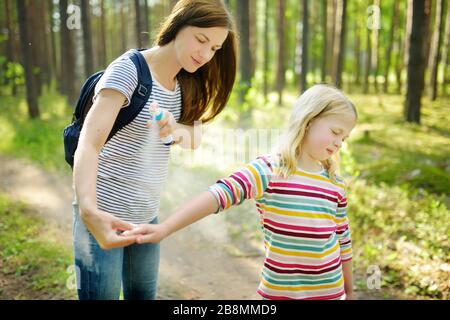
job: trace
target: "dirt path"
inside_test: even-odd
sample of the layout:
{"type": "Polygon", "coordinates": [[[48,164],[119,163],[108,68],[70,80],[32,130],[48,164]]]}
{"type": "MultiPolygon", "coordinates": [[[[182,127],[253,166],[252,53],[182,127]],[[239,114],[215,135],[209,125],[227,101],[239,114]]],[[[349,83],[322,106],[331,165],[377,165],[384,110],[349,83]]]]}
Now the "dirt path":
{"type": "MultiPolygon", "coordinates": [[[[260,299],[256,292],[263,259],[262,255],[243,257],[236,257],[228,254],[226,249],[229,242],[227,237],[225,221],[214,216],[210,216],[163,241],[161,245],[161,256],[158,299],[260,299]]],[[[36,214],[56,228],[62,243],[66,245],[68,250],[72,250],[72,218],[71,213],[72,191],[72,176],[46,172],[28,161],[16,159],[0,155],[0,191],[7,194],[13,199],[21,200],[36,210],[36,214]]],[[[180,195],[180,189],[189,189],[184,186],[179,187],[182,179],[185,185],[194,180],[195,176],[190,176],[185,170],[183,174],[176,169],[172,169],[168,181],[178,180],[179,183],[169,183],[165,194],[176,194],[178,204],[182,201],[179,197],[186,198],[192,191],[180,195]]],[[[177,205],[163,200],[161,206],[161,220],[177,205]]],[[[4,289],[12,289],[18,285],[14,279],[7,279],[3,276],[0,280],[4,289]]],[[[375,299],[383,297],[359,292],[355,292],[355,298],[375,299]]]]}

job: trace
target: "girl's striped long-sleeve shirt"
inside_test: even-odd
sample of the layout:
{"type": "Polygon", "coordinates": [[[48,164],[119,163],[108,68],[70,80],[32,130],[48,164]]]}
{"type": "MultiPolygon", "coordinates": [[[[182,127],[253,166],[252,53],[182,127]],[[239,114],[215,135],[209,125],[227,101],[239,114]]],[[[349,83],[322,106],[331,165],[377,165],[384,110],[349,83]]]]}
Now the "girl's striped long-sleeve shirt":
{"type": "Polygon", "coordinates": [[[276,162],[269,156],[261,156],[224,180],[223,178],[209,188],[219,203],[218,213],[247,199],[255,199],[265,242],[265,257],[261,280],[257,292],[266,299],[341,299],[345,298],[342,262],[352,260],[352,248],[347,210],[347,203],[345,189],[342,179],[337,178],[335,183],[330,177],[325,169],[315,174],[298,168],[295,174],[286,179],[279,176],[276,162]]]}

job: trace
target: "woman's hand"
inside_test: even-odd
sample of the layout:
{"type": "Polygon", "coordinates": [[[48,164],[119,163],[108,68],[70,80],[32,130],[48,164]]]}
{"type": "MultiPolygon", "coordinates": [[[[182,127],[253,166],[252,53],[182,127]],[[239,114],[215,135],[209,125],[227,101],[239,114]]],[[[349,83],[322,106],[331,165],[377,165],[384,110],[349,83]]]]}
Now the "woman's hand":
{"type": "Polygon", "coordinates": [[[135,243],[138,236],[134,234],[128,236],[124,236],[117,234],[121,231],[131,230],[137,225],[123,221],[109,213],[99,210],[95,210],[94,212],[86,213],[81,212],[80,216],[87,228],[92,234],[102,249],[106,250],[120,247],[124,247],[135,243]]]}
{"type": "MultiPolygon", "coordinates": [[[[173,134],[173,132],[175,129],[176,125],[176,121],[172,113],[169,111],[161,108],[160,110],[162,110],[163,114],[161,120],[157,121],[157,123],[159,127],[160,133],[160,138],[162,139],[169,136],[173,134]]],[[[152,102],[150,106],[150,108],[159,108],[159,106],[157,102],[152,102]]],[[[154,121],[150,119],[147,123],[147,126],[150,127],[154,121]]]]}
{"type": "Polygon", "coordinates": [[[138,226],[131,230],[126,231],[120,236],[129,237],[136,236],[136,243],[140,244],[147,243],[157,243],[161,241],[169,235],[169,231],[163,223],[159,224],[142,224],[138,226]]]}

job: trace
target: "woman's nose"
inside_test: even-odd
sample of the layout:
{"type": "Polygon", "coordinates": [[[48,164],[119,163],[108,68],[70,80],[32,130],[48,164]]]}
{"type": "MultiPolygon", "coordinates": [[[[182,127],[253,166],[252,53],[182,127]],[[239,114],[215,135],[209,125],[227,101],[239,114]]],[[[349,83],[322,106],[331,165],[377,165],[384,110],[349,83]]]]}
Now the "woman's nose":
{"type": "Polygon", "coordinates": [[[200,57],[202,58],[202,62],[204,63],[208,62],[211,58],[211,56],[212,50],[211,50],[208,48],[204,48],[200,50],[200,57]]]}

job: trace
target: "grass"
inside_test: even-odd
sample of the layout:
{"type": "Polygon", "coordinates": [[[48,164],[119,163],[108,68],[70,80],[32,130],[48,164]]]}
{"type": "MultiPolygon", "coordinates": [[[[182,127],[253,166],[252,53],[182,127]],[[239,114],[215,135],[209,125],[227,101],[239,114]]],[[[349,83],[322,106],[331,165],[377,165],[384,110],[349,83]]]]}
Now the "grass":
{"type": "Polygon", "coordinates": [[[64,160],[64,153],[62,135],[63,129],[70,121],[72,111],[66,106],[65,99],[59,95],[51,92],[47,92],[39,99],[39,103],[41,110],[41,118],[33,120],[29,119],[27,111],[25,99],[21,99],[9,96],[0,98],[0,137],[0,153],[11,155],[17,157],[21,157],[30,159],[45,168],[51,170],[59,170],[69,172],[69,167],[64,160]]]}
{"type": "MultiPolygon", "coordinates": [[[[406,124],[402,119],[403,97],[396,95],[385,95],[381,96],[352,94],[350,97],[359,110],[359,122],[343,150],[342,169],[349,186],[349,209],[354,247],[354,264],[356,273],[360,275],[356,282],[360,290],[368,290],[366,286],[367,270],[372,266],[380,267],[382,289],[394,289],[409,297],[448,299],[450,291],[449,273],[450,269],[450,218],[449,206],[450,174],[450,124],[447,118],[450,102],[450,98],[441,98],[432,103],[424,97],[422,111],[422,125],[406,124]]],[[[70,171],[63,158],[62,141],[62,129],[70,120],[71,111],[66,107],[63,99],[55,94],[47,93],[41,100],[42,119],[30,121],[27,116],[24,100],[8,97],[0,98],[0,152],[31,159],[48,169],[70,171]]],[[[271,95],[269,103],[265,106],[257,92],[250,92],[250,97],[256,101],[250,115],[240,118],[240,110],[235,98],[212,126],[222,128],[240,127],[242,122],[244,128],[284,128],[290,110],[297,93],[285,93],[285,106],[276,107],[276,95],[271,95]]],[[[180,164],[196,177],[194,185],[191,180],[177,182],[178,193],[162,197],[162,207],[172,209],[180,204],[179,199],[186,199],[202,190],[219,178],[226,176],[241,165],[221,163],[215,156],[211,161],[218,166],[204,162],[200,165],[180,164]]],[[[225,218],[227,231],[230,241],[243,252],[248,252],[259,246],[261,237],[258,227],[258,218],[252,202],[246,202],[241,206],[230,209],[225,218]]],[[[28,262],[18,261],[14,265],[23,271],[37,270],[33,260],[40,257],[30,255],[28,262]]],[[[24,246],[24,236],[12,229],[9,240],[22,239],[16,244],[8,245],[6,250],[13,250],[14,246],[24,246]]],[[[30,239],[43,239],[31,228],[30,239]]],[[[213,144],[206,135],[204,145],[213,144]]],[[[3,247],[6,239],[2,238],[0,243],[3,247]]]]}
{"type": "Polygon", "coordinates": [[[48,223],[40,220],[24,204],[11,201],[5,194],[0,194],[0,216],[2,217],[0,225],[0,255],[2,263],[0,271],[2,278],[12,277],[16,281],[22,285],[14,296],[8,298],[13,299],[75,299],[75,291],[67,289],[67,284],[72,282],[74,276],[71,267],[73,258],[66,248],[61,245],[48,223]]]}

